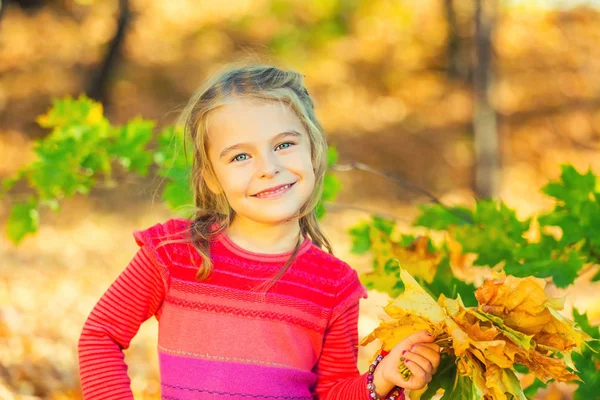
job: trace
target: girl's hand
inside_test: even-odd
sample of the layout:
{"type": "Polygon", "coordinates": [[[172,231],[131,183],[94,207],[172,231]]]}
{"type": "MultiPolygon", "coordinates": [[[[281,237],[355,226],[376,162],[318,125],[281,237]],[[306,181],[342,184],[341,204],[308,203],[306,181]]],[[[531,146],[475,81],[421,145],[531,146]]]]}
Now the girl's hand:
{"type": "Polygon", "coordinates": [[[406,389],[417,390],[421,389],[430,382],[440,363],[440,347],[433,343],[434,339],[427,331],[423,330],[415,333],[409,336],[396,345],[383,359],[375,369],[373,381],[377,394],[383,397],[392,390],[395,385],[406,389]],[[402,359],[404,357],[407,368],[411,371],[411,377],[406,381],[399,372],[397,367],[403,363],[402,359]]]}

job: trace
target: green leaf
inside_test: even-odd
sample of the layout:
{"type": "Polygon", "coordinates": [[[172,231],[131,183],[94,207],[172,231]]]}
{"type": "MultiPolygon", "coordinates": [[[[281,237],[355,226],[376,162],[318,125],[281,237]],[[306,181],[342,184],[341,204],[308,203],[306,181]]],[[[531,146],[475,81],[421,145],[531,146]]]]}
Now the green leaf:
{"type": "Polygon", "coordinates": [[[193,196],[189,188],[189,186],[177,181],[172,181],[166,183],[163,190],[162,195],[163,200],[167,203],[168,207],[173,210],[176,211],[186,206],[191,206],[193,202],[193,196]]]}
{"type": "Polygon", "coordinates": [[[319,220],[323,218],[326,213],[326,210],[322,202],[323,201],[319,201],[316,206],[315,209],[315,214],[317,219],[319,220]]]}
{"type": "Polygon", "coordinates": [[[8,219],[6,227],[6,234],[11,241],[16,244],[20,243],[27,234],[34,233],[38,230],[39,224],[39,214],[37,208],[37,201],[32,197],[25,203],[18,203],[12,206],[8,219]]]}
{"type": "Polygon", "coordinates": [[[485,200],[477,203],[473,218],[475,224],[461,227],[454,230],[454,237],[463,247],[464,252],[478,254],[475,264],[485,266],[494,266],[501,262],[514,260],[515,254],[521,246],[526,244],[523,234],[529,229],[530,220],[521,221],[517,218],[515,212],[507,207],[504,203],[491,200],[485,200]]]}
{"type": "Polygon", "coordinates": [[[323,201],[333,201],[341,189],[341,184],[338,177],[334,175],[330,174],[326,174],[324,177],[323,190],[321,197],[323,201]]]}
{"type": "Polygon", "coordinates": [[[575,214],[567,210],[554,210],[553,212],[543,215],[538,218],[541,227],[548,226],[556,226],[560,227],[562,231],[562,235],[559,242],[563,247],[576,242],[584,237],[585,227],[582,223],[583,221],[575,214]]]}
{"type": "Polygon", "coordinates": [[[592,326],[586,313],[578,313],[577,309],[573,309],[573,318],[579,328],[584,332],[596,340],[587,342],[591,350],[585,346],[581,354],[573,352],[571,356],[576,368],[579,372],[578,375],[582,380],[574,394],[573,398],[577,400],[592,399],[600,393],[600,343],[597,339],[600,339],[600,330],[598,326],[592,326]]]}
{"type": "Polygon", "coordinates": [[[339,158],[338,150],[334,147],[330,146],[328,147],[327,162],[327,166],[331,166],[337,163],[339,158]]]}
{"type": "Polygon", "coordinates": [[[405,284],[402,279],[401,280],[398,276],[398,279],[394,285],[393,288],[395,291],[394,293],[395,295],[391,297],[395,297],[398,295],[402,294],[405,290],[405,284]]]}
{"type": "MultiPolygon", "coordinates": [[[[444,353],[441,356],[440,363],[436,372],[433,376],[431,381],[428,385],[427,390],[420,396],[423,400],[432,398],[439,389],[444,389],[444,393],[449,394],[452,390],[457,377],[457,373],[456,358],[444,353]]],[[[447,398],[445,394],[443,398],[447,398]]]]}
{"type": "Polygon", "coordinates": [[[412,225],[421,226],[436,230],[446,230],[453,226],[460,226],[473,223],[473,218],[472,213],[467,207],[446,207],[439,204],[428,204],[419,206],[421,213],[412,225]]]}
{"type": "Polygon", "coordinates": [[[19,176],[15,176],[15,177],[2,180],[2,192],[8,192],[20,179],[20,177],[19,176]]]}
{"type": "Polygon", "coordinates": [[[571,165],[566,164],[561,166],[562,171],[560,181],[547,184],[541,191],[558,200],[561,204],[568,208],[577,206],[581,199],[587,199],[590,193],[594,191],[596,186],[596,178],[590,169],[586,174],[581,174],[571,165]]]}
{"type": "Polygon", "coordinates": [[[451,268],[448,256],[445,256],[441,261],[437,268],[435,277],[430,284],[423,282],[423,287],[433,294],[434,298],[439,298],[440,293],[449,298],[455,298],[459,295],[467,307],[474,307],[478,304],[474,294],[475,290],[475,286],[458,279],[454,275],[451,268]]]}
{"type": "Polygon", "coordinates": [[[573,308],[573,316],[574,320],[580,329],[595,339],[600,339],[600,328],[597,326],[592,326],[589,320],[587,313],[581,313],[575,308],[573,308]]]}
{"type": "MultiPolygon", "coordinates": [[[[158,149],[154,155],[154,161],[158,167],[158,175],[164,177],[167,181],[164,187],[162,196],[172,210],[187,205],[192,205],[193,201],[193,194],[189,179],[191,161],[193,154],[193,150],[188,146],[184,147],[184,139],[182,130],[170,127],[164,130],[159,134],[158,141],[158,149]]],[[[317,207],[317,216],[325,211],[321,203],[317,207]]]]}
{"type": "Polygon", "coordinates": [[[139,118],[135,118],[117,131],[114,137],[114,141],[109,148],[109,153],[112,157],[116,157],[122,165],[130,171],[136,172],[142,176],[147,175],[148,167],[151,163],[153,159],[152,155],[145,147],[152,137],[152,133],[154,126],[154,122],[139,118]]]}
{"type": "Polygon", "coordinates": [[[57,99],[53,100],[53,105],[49,112],[38,117],[37,121],[40,126],[44,128],[58,128],[65,129],[75,126],[84,126],[101,124],[106,122],[103,116],[103,109],[102,104],[90,99],[83,94],[76,100],[69,96],[62,99],[57,99]]]}
{"type": "Polygon", "coordinates": [[[400,267],[397,261],[393,259],[390,259],[386,261],[386,262],[383,269],[385,273],[390,274],[399,273],[400,269],[400,267]]]}
{"type": "Polygon", "coordinates": [[[374,289],[380,292],[387,293],[390,297],[394,298],[400,295],[404,290],[404,285],[401,279],[389,275],[385,275],[372,273],[367,273],[360,275],[360,281],[370,290],[374,289]]]}
{"type": "Polygon", "coordinates": [[[579,371],[578,376],[583,381],[578,383],[578,387],[573,394],[573,400],[585,400],[598,398],[598,393],[600,393],[600,371],[598,367],[600,364],[600,358],[597,354],[589,350],[585,350],[580,354],[576,352],[572,353],[572,358],[578,371],[579,371]]]}
{"type": "Polygon", "coordinates": [[[372,219],[372,223],[373,227],[383,232],[388,236],[392,236],[391,235],[395,227],[395,223],[394,221],[385,219],[377,216],[373,216],[372,219]]]}
{"type": "Polygon", "coordinates": [[[578,275],[585,262],[579,255],[577,251],[573,250],[569,250],[557,259],[541,259],[534,261],[529,261],[524,264],[516,263],[508,263],[504,266],[504,270],[507,274],[521,277],[534,276],[540,278],[551,277],[558,288],[564,288],[572,284],[578,275]]]}
{"type": "Polygon", "coordinates": [[[547,387],[547,383],[545,383],[537,378],[535,378],[535,381],[524,390],[524,394],[528,399],[532,399],[537,393],[540,389],[545,388],[547,387]]]}
{"type": "Polygon", "coordinates": [[[352,242],[351,252],[357,254],[361,254],[366,252],[371,248],[370,232],[371,226],[366,222],[362,222],[357,225],[351,228],[349,232],[352,242]]]}
{"type": "Polygon", "coordinates": [[[479,400],[483,399],[484,393],[482,393],[480,389],[475,386],[470,378],[465,376],[458,376],[456,383],[452,390],[448,393],[444,394],[442,398],[444,400],[479,400]]]}

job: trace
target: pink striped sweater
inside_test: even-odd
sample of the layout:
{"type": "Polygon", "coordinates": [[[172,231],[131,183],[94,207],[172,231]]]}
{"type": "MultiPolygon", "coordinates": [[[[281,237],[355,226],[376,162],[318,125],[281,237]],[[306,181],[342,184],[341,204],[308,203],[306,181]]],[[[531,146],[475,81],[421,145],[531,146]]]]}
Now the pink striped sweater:
{"type": "Polygon", "coordinates": [[[79,365],[84,399],[133,399],[123,353],[143,322],[155,315],[159,322],[158,347],[162,398],[169,400],[210,399],[323,399],[368,400],[366,374],[360,375],[357,366],[357,324],[360,298],[367,296],[355,272],[345,263],[320,249],[307,238],[301,245],[296,261],[265,296],[250,289],[273,275],[291,254],[258,254],[243,250],[223,234],[211,244],[211,256],[214,262],[214,272],[208,280],[198,282],[194,280],[200,258],[191,244],[168,244],[157,248],[161,235],[178,233],[190,225],[188,220],[176,218],[133,233],[140,248],[128,265],[97,303],[85,323],[79,342],[79,365]]]}

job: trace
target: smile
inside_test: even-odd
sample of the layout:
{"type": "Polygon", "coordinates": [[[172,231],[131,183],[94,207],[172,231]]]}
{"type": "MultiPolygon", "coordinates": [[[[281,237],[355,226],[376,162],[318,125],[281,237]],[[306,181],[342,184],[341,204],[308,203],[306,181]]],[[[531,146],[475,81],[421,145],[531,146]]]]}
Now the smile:
{"type": "Polygon", "coordinates": [[[280,187],[275,190],[269,191],[264,191],[257,194],[253,196],[258,198],[265,199],[271,199],[279,197],[288,191],[291,187],[295,185],[296,182],[293,183],[284,185],[280,187]]]}

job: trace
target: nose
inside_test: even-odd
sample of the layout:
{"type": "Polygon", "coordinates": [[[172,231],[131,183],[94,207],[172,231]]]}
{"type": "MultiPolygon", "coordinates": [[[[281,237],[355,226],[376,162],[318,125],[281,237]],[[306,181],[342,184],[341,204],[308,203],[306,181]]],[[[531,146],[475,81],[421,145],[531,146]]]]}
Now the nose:
{"type": "Polygon", "coordinates": [[[258,168],[258,175],[262,178],[271,178],[280,172],[281,167],[275,154],[272,153],[262,156],[258,168]]]}

